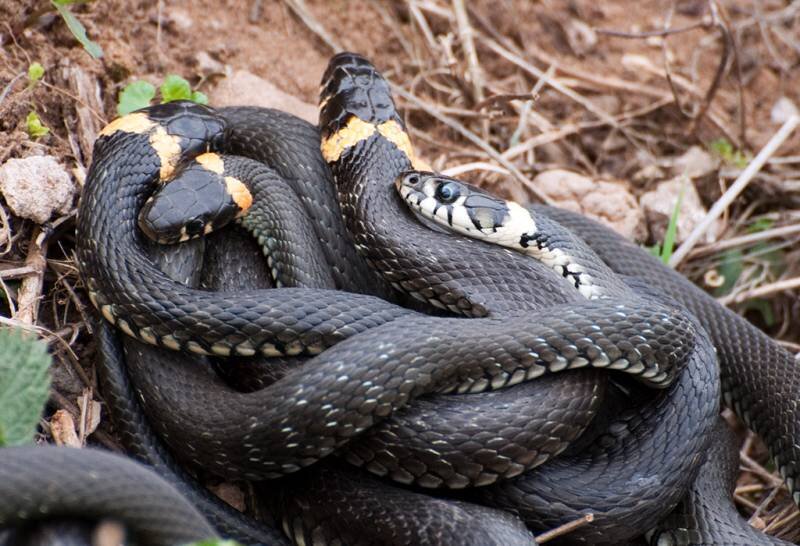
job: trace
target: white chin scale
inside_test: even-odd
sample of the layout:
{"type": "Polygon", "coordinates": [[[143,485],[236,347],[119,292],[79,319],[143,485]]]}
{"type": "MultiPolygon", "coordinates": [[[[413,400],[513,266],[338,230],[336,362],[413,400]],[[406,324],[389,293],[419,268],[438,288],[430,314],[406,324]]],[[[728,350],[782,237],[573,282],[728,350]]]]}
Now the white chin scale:
{"type": "Polygon", "coordinates": [[[596,299],[603,296],[602,288],[593,282],[593,280],[583,267],[564,251],[558,248],[539,247],[534,242],[522,248],[521,241],[524,234],[528,240],[534,241],[538,229],[529,211],[512,201],[507,201],[511,221],[505,225],[510,231],[512,227],[513,238],[511,244],[499,243],[524,252],[534,257],[551,268],[557,273],[566,278],[586,299],[596,299]]]}
{"type": "Polygon", "coordinates": [[[534,243],[524,248],[521,243],[524,234],[531,241],[539,230],[529,211],[512,201],[506,201],[507,211],[501,226],[476,228],[466,208],[463,204],[467,197],[462,195],[449,205],[440,205],[433,195],[436,189],[431,185],[425,184],[422,192],[405,186],[400,186],[400,194],[420,215],[464,235],[496,244],[527,254],[537,259],[565,278],[572,285],[587,299],[597,299],[604,295],[601,287],[594,283],[590,275],[564,251],[557,248],[539,247],[534,243]]]}

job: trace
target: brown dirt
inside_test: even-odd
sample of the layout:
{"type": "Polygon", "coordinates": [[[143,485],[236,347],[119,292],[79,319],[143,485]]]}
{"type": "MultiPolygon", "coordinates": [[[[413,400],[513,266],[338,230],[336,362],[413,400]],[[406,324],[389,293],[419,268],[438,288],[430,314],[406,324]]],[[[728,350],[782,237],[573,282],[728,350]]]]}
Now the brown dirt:
{"type": "MultiPolygon", "coordinates": [[[[525,60],[543,71],[552,65],[559,81],[592,103],[583,105],[545,85],[531,108],[536,117],[521,128],[520,143],[571,124],[583,124],[572,133],[555,137],[512,160],[528,179],[546,168],[559,167],[625,182],[636,196],[649,189],[656,179],[637,175],[647,168],[660,168],[694,144],[706,148],[713,139],[724,138],[753,155],[780,126],[769,118],[772,107],[782,95],[800,106],[800,12],[782,0],[719,0],[721,22],[670,36],[666,42],[672,75],[680,81],[680,103],[696,111],[710,88],[723,51],[721,36],[726,28],[736,43],[708,111],[692,134],[692,123],[670,101],[660,37],[627,39],[598,33],[597,29],[636,32],[663,28],[669,3],[658,0],[635,2],[484,0],[469,3],[486,97],[528,93],[537,80],[489,48],[487,37],[495,34],[506,49],[516,49],[525,60]],[[598,122],[600,109],[617,120],[617,129],[598,122]],[[648,111],[628,118],[624,116],[650,106],[648,111]]],[[[283,3],[236,0],[103,0],[70,8],[105,51],[103,60],[90,59],[59,19],[47,12],[32,17],[50,1],[7,0],[0,4],[0,89],[0,135],[0,165],[9,158],[45,153],[54,155],[81,180],[91,156],[84,129],[78,127],[78,107],[92,101],[77,98],[63,73],[67,67],[79,67],[98,88],[101,100],[89,115],[97,127],[114,117],[118,92],[134,78],[158,83],[168,72],[182,75],[204,92],[212,89],[219,75],[203,76],[196,59],[201,50],[230,68],[248,70],[308,103],[316,103],[319,80],[332,50],[283,3]],[[52,133],[34,141],[25,132],[25,117],[33,108],[52,133]],[[29,88],[24,73],[34,60],[46,67],[44,82],[29,88]],[[253,4],[262,6],[256,17],[250,17],[253,4]]],[[[391,1],[309,1],[310,14],[344,47],[368,55],[393,81],[472,130],[501,153],[508,149],[519,122],[520,103],[500,99],[498,107],[481,110],[449,2],[439,0],[411,3],[391,1]],[[417,5],[435,40],[429,44],[409,4],[417,5]]],[[[66,340],[51,346],[58,362],[55,401],[73,411],[70,400],[91,384],[84,384],[81,364],[91,373],[92,347],[82,311],[88,304],[71,261],[74,211],[43,226],[50,240],[38,323],[66,340]]],[[[748,223],[765,218],[776,226],[797,224],[800,217],[799,130],[780,149],[779,156],[796,157],[793,162],[769,164],[728,212],[723,241],[748,232],[748,223]]],[[[399,100],[420,153],[438,169],[492,159],[456,131],[404,100],[399,100]]],[[[782,290],[732,306],[798,352],[800,309],[795,291],[782,290]]],[[[796,236],[769,240],[780,263],[769,265],[756,256],[744,261],[746,273],[731,289],[739,293],[800,275],[800,247],[796,236]]],[[[0,234],[0,269],[20,267],[31,251],[30,238],[37,226],[12,216],[0,234]],[[2,241],[8,226],[12,242],[2,241]]],[[[520,200],[532,194],[513,178],[478,169],[467,174],[474,180],[520,200]]],[[[678,0],[670,27],[679,28],[710,19],[708,0],[678,0]]],[[[682,268],[696,280],[722,267],[722,254],[711,247],[700,248],[682,268]]],[[[734,165],[724,164],[719,176],[695,181],[706,205],[712,204],[738,173],[734,165]]],[[[761,521],[767,523],[796,513],[782,493],[760,510],[761,521]]],[[[4,279],[6,298],[0,314],[14,316],[7,299],[15,300],[20,286],[19,278],[4,279]]],[[[762,490],[739,495],[740,506],[749,511],[772,491],[766,484],[762,490]]],[[[792,539],[800,536],[800,525],[796,519],[779,530],[792,539]]],[[[749,454],[767,465],[765,452],[755,444],[749,454]]],[[[104,422],[95,437],[113,444],[104,422]]],[[[742,483],[757,481],[757,473],[743,472],[742,483]]]]}

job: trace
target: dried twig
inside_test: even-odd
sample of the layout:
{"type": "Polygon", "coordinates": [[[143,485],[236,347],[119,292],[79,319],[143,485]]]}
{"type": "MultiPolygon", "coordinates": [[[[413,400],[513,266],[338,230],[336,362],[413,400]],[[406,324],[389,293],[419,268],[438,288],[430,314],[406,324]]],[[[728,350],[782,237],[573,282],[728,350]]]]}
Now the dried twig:
{"type": "Polygon", "coordinates": [[[35,324],[38,316],[38,309],[42,294],[44,272],[46,268],[46,261],[45,257],[47,244],[43,240],[41,228],[37,227],[33,229],[25,262],[25,266],[35,269],[37,273],[26,276],[21,283],[18,295],[18,308],[14,317],[25,324],[35,324]]]}
{"type": "MultiPolygon", "coordinates": [[[[722,19],[719,9],[715,0],[709,0],[709,5],[714,23],[720,31],[722,38],[722,43],[723,47],[719,62],[713,79],[696,113],[693,117],[688,129],[689,134],[694,135],[700,121],[704,118],[709,107],[719,87],[726,68],[731,50],[735,50],[732,35],[722,19]]],[[[740,147],[744,145],[744,141],[740,141],[740,147]]]]}
{"type": "Polygon", "coordinates": [[[40,272],[40,268],[32,265],[23,265],[23,266],[4,269],[0,270],[0,278],[7,280],[23,278],[33,274],[37,274],[40,272]]]}
{"type": "Polygon", "coordinates": [[[284,0],[285,4],[290,8],[306,27],[310,30],[335,53],[345,50],[327,31],[311,13],[308,9],[304,0],[284,0]]]}
{"type": "Polygon", "coordinates": [[[475,102],[480,103],[484,101],[484,88],[485,84],[482,70],[479,64],[473,38],[473,30],[469,22],[466,9],[463,0],[453,0],[453,9],[457,26],[458,34],[467,62],[468,71],[473,89],[475,102]]]}
{"type": "MultiPolygon", "coordinates": [[[[74,420],[80,419],[81,411],[79,407],[75,403],[54,389],[50,390],[50,397],[55,403],[59,407],[70,413],[74,420]]],[[[117,441],[104,431],[100,430],[95,430],[92,435],[93,439],[109,450],[119,453],[124,453],[124,450],[117,441]]]]}
{"type": "MultiPolygon", "coordinates": [[[[557,129],[539,134],[503,152],[503,157],[507,159],[513,159],[539,146],[560,140],[568,136],[584,130],[599,128],[609,124],[603,120],[586,122],[574,124],[565,124],[557,129]]],[[[672,102],[672,98],[665,96],[654,103],[622,115],[616,118],[618,122],[646,115],[672,102]]]]}
{"type": "Polygon", "coordinates": [[[393,91],[408,101],[414,103],[429,115],[455,130],[465,138],[477,146],[493,159],[505,168],[536,197],[546,204],[553,204],[552,200],[538,189],[527,176],[524,175],[519,169],[506,159],[484,140],[457,121],[443,114],[435,107],[422,100],[395,84],[390,84],[393,91]]]}
{"type": "Polygon", "coordinates": [[[541,544],[569,533],[580,527],[592,522],[594,518],[594,515],[590,513],[578,519],[560,526],[536,536],[535,539],[538,544],[541,544]]]}
{"type": "Polygon", "coordinates": [[[664,28],[659,30],[655,30],[638,32],[628,32],[611,29],[595,28],[594,30],[596,33],[624,39],[642,39],[652,37],[660,37],[683,33],[694,30],[708,28],[710,21],[704,20],[690,25],[674,28],[664,28]]]}
{"type": "Polygon", "coordinates": [[[688,256],[692,258],[715,253],[732,248],[750,245],[768,239],[787,236],[793,234],[800,233],[800,224],[794,224],[779,227],[726,239],[696,248],[688,256]]]}
{"type": "Polygon", "coordinates": [[[695,227],[689,235],[670,258],[669,265],[676,268],[694,247],[709,227],[745,188],[763,166],[767,159],[773,155],[784,141],[800,123],[800,115],[794,115],[787,120],[750,163],[730,187],[714,204],[707,214],[695,227]]]}
{"type": "Polygon", "coordinates": [[[457,177],[468,172],[479,171],[493,172],[507,176],[511,174],[508,170],[490,163],[484,162],[470,162],[446,169],[441,170],[441,174],[452,177],[457,177]]]}
{"type": "Polygon", "coordinates": [[[600,119],[610,125],[624,136],[635,146],[645,154],[649,154],[648,150],[642,149],[640,145],[626,129],[617,123],[616,119],[585,97],[563,84],[557,78],[552,78],[546,79],[546,73],[505,48],[496,41],[487,37],[483,40],[494,52],[533,76],[540,79],[545,79],[546,83],[555,90],[579,104],[600,119]]]}
{"type": "Polygon", "coordinates": [[[4,100],[11,90],[16,82],[26,74],[22,72],[12,78],[0,94],[0,104],[1,106],[4,100]]]}
{"type": "MultiPolygon", "coordinates": [[[[665,77],[679,112],[688,118],[692,118],[692,113],[684,107],[681,100],[672,75],[670,59],[670,54],[668,50],[667,40],[666,35],[661,41],[662,60],[664,65],[665,77]]],[[[672,0],[664,20],[664,29],[669,28],[675,9],[675,0],[672,0]]]]}
{"type": "Polygon", "coordinates": [[[429,51],[432,55],[437,56],[440,49],[424,15],[420,9],[416,0],[408,0],[408,8],[414,20],[424,36],[426,45],[429,51]]]}
{"type": "Polygon", "coordinates": [[[735,294],[731,294],[717,299],[720,304],[725,305],[733,303],[740,303],[750,299],[759,298],[769,296],[779,292],[796,289],[800,289],[800,277],[781,280],[735,294]]]}

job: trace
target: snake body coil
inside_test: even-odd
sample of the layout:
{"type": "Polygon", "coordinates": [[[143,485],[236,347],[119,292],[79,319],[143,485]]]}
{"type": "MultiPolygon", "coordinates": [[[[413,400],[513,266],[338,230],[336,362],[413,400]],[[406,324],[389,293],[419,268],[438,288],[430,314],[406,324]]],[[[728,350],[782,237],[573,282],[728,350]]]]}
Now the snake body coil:
{"type": "MultiPolygon", "coordinates": [[[[541,209],[546,242],[532,234],[527,243],[540,244],[551,254],[538,260],[485,243],[427,229],[408,211],[395,191],[397,177],[416,166],[412,148],[386,82],[365,58],[350,53],[334,56],[322,80],[319,154],[293,142],[292,135],[316,133],[278,113],[244,108],[218,112],[198,105],[171,102],[120,118],[101,132],[78,214],[78,261],[91,300],[103,317],[131,338],[157,348],[215,357],[313,356],[264,389],[253,393],[237,393],[177,352],[170,358],[137,357],[129,372],[152,421],[179,453],[216,474],[260,480],[289,475],[280,487],[283,531],[298,543],[329,543],[346,536],[381,543],[436,542],[422,516],[407,508],[404,533],[374,525],[369,539],[337,527],[336,516],[301,507],[364,494],[374,503],[382,503],[378,481],[322,460],[335,452],[372,473],[427,490],[477,488],[456,504],[395,488],[385,515],[416,501],[448,506],[466,543],[533,543],[517,519],[471,503],[478,502],[509,510],[534,529],[551,528],[591,510],[596,520],[568,537],[578,543],[619,544],[653,527],[676,505],[698,471],[718,407],[719,388],[714,351],[703,326],[670,298],[700,300],[668,290],[666,296],[613,272],[674,279],[648,261],[630,271],[614,249],[626,248],[602,230],[550,209],[541,209]],[[294,251],[272,247],[272,274],[283,289],[212,292],[188,287],[166,275],[151,259],[137,216],[159,182],[168,182],[162,191],[186,191],[181,177],[193,170],[222,182],[242,221],[267,247],[276,227],[257,215],[262,184],[286,182],[299,194],[294,206],[324,225],[306,240],[320,243],[319,249],[296,261],[305,271],[322,271],[307,263],[324,259],[334,264],[328,275],[276,266],[291,262],[294,251]],[[574,427],[542,449],[528,429],[515,423],[488,435],[472,429],[458,398],[467,398],[479,413],[514,407],[500,397],[536,400],[533,380],[542,375],[580,368],[622,370],[658,392],[642,404],[631,406],[584,440],[585,449],[548,462],[584,429],[596,411],[593,401],[574,427]],[[358,265],[366,260],[392,288],[452,316],[426,316],[375,296],[388,293],[377,278],[358,265]],[[230,153],[270,160],[272,171],[230,153]],[[584,240],[558,229],[562,219],[584,240]],[[487,518],[498,522],[500,531],[487,533],[487,518]],[[310,191],[301,182],[322,172],[310,191]],[[325,203],[335,189],[341,208],[325,203]]],[[[586,397],[601,399],[606,380],[594,371],[582,378],[573,372],[547,379],[549,387],[566,393],[580,383],[586,397]]],[[[354,499],[340,514],[363,521],[365,512],[354,499]]],[[[776,350],[757,339],[755,358],[766,358],[776,350]]],[[[712,329],[715,345],[744,343],[712,329]]],[[[782,470],[793,480],[793,458],[781,453],[782,470]]],[[[207,218],[184,231],[186,236],[206,232],[207,218]]],[[[440,517],[440,541],[457,539],[440,517]]],[[[109,341],[105,349],[120,363],[120,348],[109,341]]],[[[751,422],[776,423],[775,418],[749,415],[751,422]]],[[[737,398],[749,409],[758,405],[746,394],[737,398]]],[[[561,423],[553,415],[524,420],[561,423]]],[[[567,404],[564,414],[579,413],[567,404]]]]}

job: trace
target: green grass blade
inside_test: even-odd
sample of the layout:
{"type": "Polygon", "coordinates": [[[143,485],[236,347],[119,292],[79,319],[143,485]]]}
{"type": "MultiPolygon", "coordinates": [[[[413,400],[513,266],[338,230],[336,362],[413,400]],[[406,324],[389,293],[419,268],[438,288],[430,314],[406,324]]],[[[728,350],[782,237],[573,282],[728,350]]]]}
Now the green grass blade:
{"type": "Polygon", "coordinates": [[[74,16],[63,2],[59,2],[55,0],[51,0],[52,4],[64,21],[70,31],[83,47],[93,58],[98,59],[103,56],[103,52],[100,46],[96,43],[91,41],[87,36],[85,28],[74,16]]]}
{"type": "Polygon", "coordinates": [[[674,250],[677,231],[677,224],[684,192],[684,186],[682,186],[668,224],[662,248],[661,259],[664,264],[668,264],[674,250]]]}

